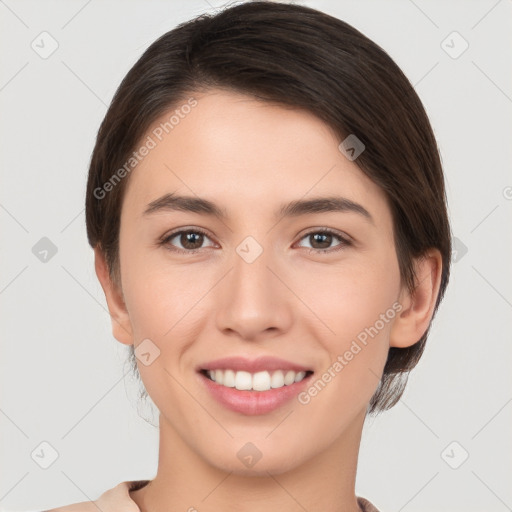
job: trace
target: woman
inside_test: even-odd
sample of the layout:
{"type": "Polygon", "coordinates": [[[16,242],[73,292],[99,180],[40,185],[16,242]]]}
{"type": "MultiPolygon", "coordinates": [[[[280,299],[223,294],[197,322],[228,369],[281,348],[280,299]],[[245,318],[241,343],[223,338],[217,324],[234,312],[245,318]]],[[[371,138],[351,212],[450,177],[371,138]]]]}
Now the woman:
{"type": "Polygon", "coordinates": [[[405,75],[381,48],[345,22],[308,7],[253,1],[185,22],[153,43],[124,78],[101,125],[91,160],[86,201],[88,241],[94,249],[96,272],[105,293],[115,338],[132,349],[132,359],[147,392],[159,410],[160,438],[158,472],[152,480],[126,481],[105,492],[99,499],[53,510],[64,511],[125,509],[144,512],[166,510],[309,510],[378,511],[370,501],[355,494],[357,459],[365,416],[391,409],[402,395],[408,374],[422,354],[432,320],[448,284],[451,246],[442,168],[434,135],[423,106],[405,75]]]}

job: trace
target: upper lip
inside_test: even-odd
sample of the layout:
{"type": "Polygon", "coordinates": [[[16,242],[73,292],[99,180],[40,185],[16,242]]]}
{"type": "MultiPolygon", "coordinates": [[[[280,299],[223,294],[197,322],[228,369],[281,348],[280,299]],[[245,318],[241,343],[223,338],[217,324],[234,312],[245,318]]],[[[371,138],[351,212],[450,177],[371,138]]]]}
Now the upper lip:
{"type": "Polygon", "coordinates": [[[304,371],[312,371],[311,369],[302,365],[281,359],[269,356],[265,356],[251,360],[244,357],[227,357],[211,361],[203,364],[198,367],[198,371],[205,370],[228,369],[236,371],[246,371],[252,373],[263,371],[290,370],[297,372],[304,371]]]}

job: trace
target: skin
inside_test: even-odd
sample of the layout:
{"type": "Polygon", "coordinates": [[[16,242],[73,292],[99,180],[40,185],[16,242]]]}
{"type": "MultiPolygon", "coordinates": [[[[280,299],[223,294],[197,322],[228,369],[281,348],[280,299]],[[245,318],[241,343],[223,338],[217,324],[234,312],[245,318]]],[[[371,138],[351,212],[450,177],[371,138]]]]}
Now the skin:
{"type": "MultiPolygon", "coordinates": [[[[358,511],[355,492],[357,458],[367,406],[378,385],[389,347],[407,347],[419,340],[431,320],[441,278],[441,254],[434,249],[415,263],[420,282],[412,295],[401,285],[390,210],[383,191],[337,149],[340,141],[328,126],[310,113],[258,101],[242,94],[216,90],[194,95],[199,104],[131,171],[122,209],[120,235],[121,284],[110,281],[102,252],[96,248],[96,272],[104,290],[112,320],[113,334],[120,343],[137,346],[147,337],[160,349],[160,355],[148,366],[137,361],[142,381],[161,414],[158,473],[148,486],[129,494],[143,512],[171,510],[230,511],[358,511]],[[271,413],[252,417],[225,409],[206,391],[195,370],[197,364],[225,356],[240,355],[252,359],[264,354],[279,357],[311,367],[319,378],[359,334],[397,301],[403,308],[306,406],[294,399],[271,413]],[[373,217],[373,224],[355,212],[316,213],[275,221],[277,207],[292,200],[336,194],[363,205],[373,217]],[[226,210],[227,221],[195,213],[166,211],[143,217],[145,206],[168,191],[210,199],[226,210]],[[185,250],[183,236],[158,246],[158,239],[180,227],[203,229],[210,234],[195,243],[200,252],[191,255],[171,251],[172,247],[185,250]],[[249,235],[264,249],[252,264],[240,257],[235,248],[249,235]],[[243,466],[236,453],[248,442],[255,444],[263,456],[251,469],[243,466]],[[341,248],[336,236],[322,245],[308,235],[325,226],[354,242],[341,248]],[[331,250],[323,254],[308,254],[310,247],[331,250]]],[[[170,116],[166,114],[154,123],[147,134],[170,116]]]]}

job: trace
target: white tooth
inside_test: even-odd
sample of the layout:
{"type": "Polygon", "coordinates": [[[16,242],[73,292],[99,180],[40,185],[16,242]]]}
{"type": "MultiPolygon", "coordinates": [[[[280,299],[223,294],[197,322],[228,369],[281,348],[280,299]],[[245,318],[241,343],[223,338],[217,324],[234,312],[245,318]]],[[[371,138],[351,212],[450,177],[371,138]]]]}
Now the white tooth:
{"type": "Polygon", "coordinates": [[[271,387],[274,388],[279,388],[284,386],[284,376],[282,371],[278,370],[273,373],[271,379],[271,387]]]}
{"type": "Polygon", "coordinates": [[[286,385],[290,385],[296,382],[302,381],[306,375],[306,371],[295,372],[291,370],[287,371],[278,370],[271,373],[267,371],[258,372],[254,374],[244,371],[240,371],[236,372],[230,369],[225,370],[219,369],[214,370],[207,370],[206,374],[215,382],[226,387],[235,388],[239,390],[245,390],[266,391],[272,388],[280,388],[286,385]]]}
{"type": "Polygon", "coordinates": [[[232,370],[225,370],[224,372],[223,381],[223,385],[227,387],[235,387],[235,372],[232,370]]]}
{"type": "Polygon", "coordinates": [[[271,382],[270,375],[267,371],[263,371],[254,374],[253,376],[252,389],[256,391],[268,391],[271,387],[271,382]]]}
{"type": "Polygon", "coordinates": [[[284,378],[284,383],[285,385],[289,385],[295,382],[295,375],[296,375],[294,371],[291,370],[287,372],[284,378]]]}
{"type": "Polygon", "coordinates": [[[241,371],[237,371],[235,377],[235,385],[236,389],[241,390],[251,390],[252,388],[252,376],[249,372],[241,371]]]}
{"type": "Polygon", "coordinates": [[[297,382],[301,381],[305,377],[306,373],[307,372],[301,371],[297,373],[295,377],[295,382],[297,382]]]}

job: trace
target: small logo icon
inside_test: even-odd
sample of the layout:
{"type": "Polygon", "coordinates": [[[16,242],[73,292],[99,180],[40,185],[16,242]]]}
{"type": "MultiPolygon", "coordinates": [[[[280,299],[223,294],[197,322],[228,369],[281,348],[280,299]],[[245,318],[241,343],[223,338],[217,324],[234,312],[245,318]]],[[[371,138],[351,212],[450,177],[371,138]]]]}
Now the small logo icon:
{"type": "Polygon", "coordinates": [[[359,155],[365,150],[365,145],[355,134],[351,134],[339,144],[338,148],[344,155],[348,160],[352,161],[356,160],[359,155]]]}
{"type": "Polygon", "coordinates": [[[31,42],[31,46],[34,51],[43,59],[47,59],[58,49],[59,45],[56,39],[52,35],[45,31],[43,31],[31,42]]]}
{"type": "Polygon", "coordinates": [[[51,444],[46,441],[42,441],[31,453],[31,457],[43,470],[48,468],[59,458],[59,454],[55,448],[51,444]]]}
{"type": "Polygon", "coordinates": [[[48,237],[42,237],[32,248],[32,253],[43,263],[47,263],[58,251],[57,247],[48,237]]]}
{"type": "Polygon", "coordinates": [[[457,469],[469,458],[469,454],[461,444],[456,441],[452,441],[441,453],[441,458],[453,469],[457,469]]]}
{"type": "Polygon", "coordinates": [[[262,453],[252,442],[248,442],[237,452],[237,456],[239,459],[246,467],[251,468],[262,458],[262,453]]]}
{"type": "Polygon", "coordinates": [[[452,244],[452,260],[455,264],[456,263],[462,259],[466,254],[468,252],[468,248],[461,240],[456,237],[454,237],[452,244]]]}
{"type": "Polygon", "coordinates": [[[136,357],[146,366],[148,366],[154,362],[160,355],[160,350],[157,345],[148,338],[146,338],[137,346],[134,352],[136,357]]]}
{"type": "Polygon", "coordinates": [[[452,31],[441,43],[441,48],[453,59],[457,59],[466,51],[469,46],[469,44],[465,38],[457,31],[452,31]]]}
{"type": "Polygon", "coordinates": [[[236,251],[247,263],[252,263],[262,254],[263,250],[262,246],[251,236],[248,236],[237,246],[236,251]]]}

